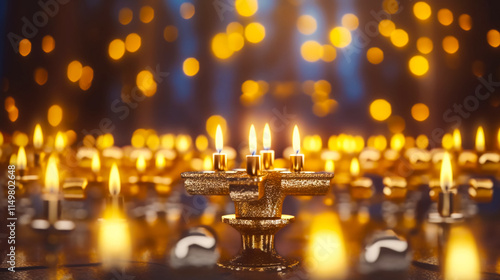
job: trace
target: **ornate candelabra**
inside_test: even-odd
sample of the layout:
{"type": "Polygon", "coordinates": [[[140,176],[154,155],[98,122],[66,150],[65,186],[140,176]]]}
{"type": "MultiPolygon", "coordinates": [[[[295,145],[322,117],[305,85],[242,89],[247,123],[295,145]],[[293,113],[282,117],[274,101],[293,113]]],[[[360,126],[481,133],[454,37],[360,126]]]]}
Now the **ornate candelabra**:
{"type": "Polygon", "coordinates": [[[277,253],[274,244],[275,233],[294,220],[294,215],[282,215],[282,207],[285,197],[290,195],[297,196],[325,195],[329,191],[330,181],[334,175],[328,172],[293,172],[282,170],[275,170],[263,171],[261,176],[251,176],[244,170],[235,170],[233,171],[220,171],[188,172],[182,173],[188,193],[194,195],[228,195],[235,204],[235,214],[222,216],[223,222],[229,224],[241,233],[243,246],[239,255],[227,262],[218,262],[219,266],[234,270],[259,271],[280,271],[291,267],[299,263],[294,260],[286,260],[277,253]]]}

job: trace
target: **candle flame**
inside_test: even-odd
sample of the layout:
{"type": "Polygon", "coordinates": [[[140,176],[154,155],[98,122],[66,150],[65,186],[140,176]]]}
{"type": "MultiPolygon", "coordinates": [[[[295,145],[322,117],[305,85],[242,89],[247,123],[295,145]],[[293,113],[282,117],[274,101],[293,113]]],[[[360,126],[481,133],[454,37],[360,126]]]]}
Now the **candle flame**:
{"type": "Polygon", "coordinates": [[[220,125],[218,125],[217,128],[216,133],[216,137],[215,141],[216,149],[218,153],[222,153],[221,152],[223,148],[223,137],[222,130],[220,125]]]}
{"type": "Polygon", "coordinates": [[[300,152],[300,146],[301,148],[300,140],[300,136],[299,132],[298,127],[296,124],[293,131],[293,149],[298,155],[300,152]]]}
{"type": "Polygon", "coordinates": [[[45,188],[48,192],[53,193],[58,193],[59,189],[59,174],[57,166],[57,161],[55,157],[54,156],[50,156],[48,162],[46,171],[45,176],[45,188]]]}
{"type": "Polygon", "coordinates": [[[166,164],[166,160],[164,155],[162,153],[158,153],[156,157],[155,164],[156,168],[160,170],[165,168],[166,164]]]}
{"type": "Polygon", "coordinates": [[[459,129],[455,129],[453,132],[453,145],[455,150],[461,150],[462,142],[461,134],[459,129]]]}
{"type": "Polygon", "coordinates": [[[58,152],[62,152],[65,146],[65,140],[63,135],[62,132],[59,131],[56,135],[55,142],[55,147],[58,152]]]}
{"type": "Polygon", "coordinates": [[[358,159],[355,157],[351,160],[350,169],[351,176],[355,177],[359,176],[360,172],[360,167],[358,159]]]}
{"type": "Polygon", "coordinates": [[[43,135],[42,130],[40,124],[37,124],[35,127],[33,139],[33,144],[35,149],[41,149],[43,145],[43,135]]]}
{"type": "Polygon", "coordinates": [[[257,148],[257,140],[255,128],[253,124],[252,124],[250,128],[249,137],[249,149],[251,154],[254,155],[256,154],[257,148]]]}
{"type": "Polygon", "coordinates": [[[137,159],[136,162],[136,168],[138,172],[144,172],[146,168],[146,161],[144,155],[140,154],[137,159]]]}
{"type": "Polygon", "coordinates": [[[118,195],[120,192],[121,187],[121,183],[119,171],[117,166],[114,162],[111,168],[109,180],[109,191],[111,195],[118,195]]]}
{"type": "Polygon", "coordinates": [[[443,156],[440,174],[440,185],[444,193],[448,193],[453,184],[453,176],[451,163],[450,156],[448,152],[445,152],[444,156],[443,156]]]}
{"type": "Polygon", "coordinates": [[[97,174],[98,173],[100,172],[101,167],[99,155],[96,151],[93,155],[91,163],[91,168],[93,172],[97,174]]]}
{"type": "Polygon", "coordinates": [[[451,230],[446,253],[444,277],[445,280],[480,280],[480,266],[478,250],[474,240],[474,238],[470,231],[464,227],[453,227],[451,230]]]}
{"type": "Polygon", "coordinates": [[[477,153],[478,152],[484,152],[485,148],[485,140],[484,131],[482,126],[479,126],[477,130],[476,137],[476,142],[475,144],[477,153]]]}
{"type": "Polygon", "coordinates": [[[390,145],[393,150],[399,151],[404,147],[405,143],[405,137],[402,133],[398,133],[394,135],[393,135],[390,142],[390,145]]]}
{"type": "Polygon", "coordinates": [[[17,160],[16,158],[17,168],[20,170],[25,170],[27,165],[27,159],[25,150],[23,146],[21,146],[18,151],[17,160]]]}
{"type": "Polygon", "coordinates": [[[325,171],[330,172],[334,172],[335,170],[335,165],[333,160],[327,160],[325,163],[325,171]]]}
{"type": "Polygon", "coordinates": [[[269,150],[271,147],[271,133],[270,128],[268,123],[265,124],[265,125],[263,137],[263,146],[265,150],[269,150]]]}

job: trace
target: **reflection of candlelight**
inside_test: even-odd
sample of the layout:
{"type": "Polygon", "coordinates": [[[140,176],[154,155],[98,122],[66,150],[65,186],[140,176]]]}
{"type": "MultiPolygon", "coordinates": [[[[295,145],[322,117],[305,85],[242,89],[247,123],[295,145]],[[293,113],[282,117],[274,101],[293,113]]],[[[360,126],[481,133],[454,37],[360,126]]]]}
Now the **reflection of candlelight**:
{"type": "Polygon", "coordinates": [[[99,247],[100,255],[102,259],[102,263],[105,268],[108,269],[117,267],[122,268],[126,267],[129,258],[131,254],[131,240],[127,221],[121,217],[116,217],[114,212],[107,211],[101,224],[99,236],[99,247]]]}
{"type": "Polygon", "coordinates": [[[296,172],[300,172],[303,170],[304,160],[304,155],[300,153],[300,136],[299,131],[297,125],[295,125],[293,132],[293,149],[295,152],[295,154],[291,154],[290,156],[291,166],[291,171],[296,172]]]}
{"type": "Polygon", "coordinates": [[[27,163],[27,159],[25,150],[23,146],[22,146],[20,147],[19,148],[16,162],[17,167],[20,171],[24,171],[26,169],[27,163]]]}
{"type": "Polygon", "coordinates": [[[262,157],[263,165],[264,169],[268,170],[273,169],[274,161],[275,153],[274,155],[274,150],[271,150],[271,133],[269,125],[266,123],[264,130],[263,137],[263,148],[265,149],[260,151],[262,157]]]}
{"type": "Polygon", "coordinates": [[[59,200],[58,202],[59,182],[59,175],[57,167],[56,159],[51,156],[48,161],[45,178],[45,182],[46,198],[48,210],[48,221],[52,224],[57,221],[58,217],[58,206],[59,200]]]}
{"type": "Polygon", "coordinates": [[[449,280],[471,280],[480,279],[480,267],[478,251],[472,234],[464,227],[451,228],[450,234],[450,238],[448,242],[448,246],[446,252],[444,279],[449,280]]]}
{"type": "Polygon", "coordinates": [[[40,124],[37,124],[35,127],[33,139],[33,144],[34,148],[38,150],[42,148],[43,144],[43,135],[42,130],[40,124]]]}
{"type": "Polygon", "coordinates": [[[345,244],[339,222],[337,216],[333,213],[322,213],[313,218],[309,242],[305,258],[305,265],[314,279],[341,279],[347,276],[348,269],[345,244]]]}
{"type": "Polygon", "coordinates": [[[225,171],[227,168],[227,158],[225,153],[222,153],[223,145],[223,138],[222,131],[220,125],[217,126],[215,141],[215,144],[217,152],[213,154],[213,167],[215,171],[225,171]]]}
{"type": "Polygon", "coordinates": [[[482,126],[479,126],[477,130],[476,137],[475,147],[477,152],[484,152],[485,150],[485,140],[484,131],[482,126]]]}
{"type": "Polygon", "coordinates": [[[261,167],[262,163],[260,155],[256,155],[257,147],[257,141],[255,129],[254,125],[252,124],[250,129],[249,136],[249,149],[251,154],[246,156],[247,162],[247,171],[248,175],[253,176],[260,175],[261,173],[261,167]]]}

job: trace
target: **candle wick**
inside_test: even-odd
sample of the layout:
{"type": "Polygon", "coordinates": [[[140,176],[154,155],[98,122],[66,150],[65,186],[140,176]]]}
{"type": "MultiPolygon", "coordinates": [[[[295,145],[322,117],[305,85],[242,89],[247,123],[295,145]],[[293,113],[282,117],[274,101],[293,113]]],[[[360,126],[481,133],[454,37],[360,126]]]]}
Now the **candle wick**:
{"type": "Polygon", "coordinates": [[[257,151],[252,151],[252,156],[255,156],[256,152],[257,151]]]}

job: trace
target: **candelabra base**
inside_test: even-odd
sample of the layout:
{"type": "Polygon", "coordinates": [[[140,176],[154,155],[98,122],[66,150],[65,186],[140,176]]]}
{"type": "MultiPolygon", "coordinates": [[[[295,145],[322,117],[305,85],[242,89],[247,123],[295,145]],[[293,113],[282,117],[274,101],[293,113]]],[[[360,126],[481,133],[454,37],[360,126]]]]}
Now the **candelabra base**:
{"type": "Polygon", "coordinates": [[[226,215],[222,217],[223,222],[230,225],[241,233],[242,237],[243,248],[239,255],[228,261],[218,263],[218,267],[239,271],[281,271],[292,267],[298,264],[298,261],[292,260],[288,260],[280,256],[276,251],[274,245],[274,236],[276,232],[294,220],[294,216],[288,215],[282,215],[281,218],[269,219],[264,219],[238,218],[234,215],[226,215]]]}

